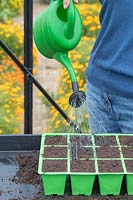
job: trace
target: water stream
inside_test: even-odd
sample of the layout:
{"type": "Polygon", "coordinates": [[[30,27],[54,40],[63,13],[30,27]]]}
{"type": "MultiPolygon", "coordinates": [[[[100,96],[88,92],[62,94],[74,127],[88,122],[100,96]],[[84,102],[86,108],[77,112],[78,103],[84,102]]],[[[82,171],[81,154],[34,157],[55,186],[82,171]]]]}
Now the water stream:
{"type": "MultiPolygon", "coordinates": [[[[88,123],[88,119],[87,106],[85,101],[79,108],[70,107],[69,115],[71,119],[77,126],[78,127],[80,128],[82,133],[88,133],[89,129],[88,123]]],[[[77,132],[74,128],[73,126],[68,126],[63,128],[63,132],[73,133],[77,133],[77,132]]]]}
{"type": "MultiPolygon", "coordinates": [[[[72,120],[77,126],[81,131],[81,133],[76,131],[73,126],[68,126],[63,128],[63,132],[66,133],[80,134],[78,135],[80,136],[84,133],[88,134],[88,136],[86,136],[86,139],[89,146],[91,143],[91,135],[89,133],[88,116],[87,108],[87,104],[86,101],[78,108],[70,107],[70,110],[69,115],[72,120]]],[[[79,141],[77,142],[72,142],[70,146],[72,158],[73,160],[77,160],[78,159],[77,154],[78,156],[78,149],[83,147],[82,141],[83,139],[82,137],[79,137],[79,141]]]]}

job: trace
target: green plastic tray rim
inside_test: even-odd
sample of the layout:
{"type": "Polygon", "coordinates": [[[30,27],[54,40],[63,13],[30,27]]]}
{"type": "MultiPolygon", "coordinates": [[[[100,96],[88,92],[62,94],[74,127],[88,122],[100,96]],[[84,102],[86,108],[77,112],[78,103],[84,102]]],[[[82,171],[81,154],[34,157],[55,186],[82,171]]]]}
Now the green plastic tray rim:
{"type": "MultiPolygon", "coordinates": [[[[114,172],[116,173],[112,172],[113,173],[109,172],[103,173],[99,172],[87,173],[81,172],[83,173],[79,172],[72,172],[68,171],[64,172],[43,172],[42,169],[43,156],[44,144],[44,137],[49,136],[68,136],[66,137],[75,136],[93,136],[91,137],[98,136],[117,136],[115,137],[122,136],[133,136],[133,134],[129,134],[113,133],[106,133],[92,134],[84,133],[80,134],[76,133],[43,133],[41,139],[40,151],[39,158],[38,173],[41,175],[45,174],[48,175],[56,175],[60,174],[65,175],[99,175],[106,174],[104,175],[108,174],[108,175],[110,174],[115,175],[120,174],[122,175],[127,174],[132,175],[133,173],[133,172],[114,172]]],[[[69,159],[71,158],[67,158],[67,160],[69,159]]],[[[120,158],[119,160],[121,160],[120,158]]]]}

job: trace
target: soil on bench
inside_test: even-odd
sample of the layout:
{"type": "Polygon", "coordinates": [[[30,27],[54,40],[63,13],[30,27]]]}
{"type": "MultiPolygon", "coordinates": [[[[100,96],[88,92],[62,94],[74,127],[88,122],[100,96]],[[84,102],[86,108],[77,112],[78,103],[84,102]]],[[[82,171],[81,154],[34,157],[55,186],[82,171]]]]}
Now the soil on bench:
{"type": "Polygon", "coordinates": [[[18,163],[19,167],[19,169],[17,173],[16,172],[16,176],[13,177],[12,181],[15,181],[15,183],[27,183],[35,185],[37,185],[41,183],[41,179],[37,172],[38,170],[38,161],[36,157],[33,156],[35,155],[24,155],[20,153],[16,159],[18,163]]]}
{"type": "MultiPolygon", "coordinates": [[[[43,190],[41,176],[37,174],[38,164],[38,156],[34,156],[34,151],[32,154],[28,155],[21,153],[18,154],[17,160],[19,167],[19,169],[16,175],[12,180],[16,183],[23,183],[32,184],[40,188],[37,192],[34,198],[29,199],[32,200],[84,200],[132,200],[132,197],[125,194],[118,196],[101,196],[100,197],[99,192],[94,192],[92,196],[72,196],[70,191],[65,192],[65,195],[61,196],[57,196],[53,195],[49,196],[45,196],[43,190]]],[[[76,172],[80,172],[81,170],[81,173],[86,172],[95,172],[94,160],[93,159],[94,155],[93,149],[92,147],[82,146],[83,147],[79,147],[77,152],[78,154],[78,158],[79,159],[75,160],[71,158],[71,164],[70,162],[71,171],[76,172]]],[[[100,172],[119,172],[123,171],[123,169],[120,161],[118,160],[100,160],[100,157],[98,161],[98,168],[100,172]]],[[[66,165],[67,167],[67,161],[64,157],[64,160],[45,160],[45,164],[47,168],[43,169],[45,170],[55,172],[55,171],[66,172],[67,170],[66,165]],[[57,171],[57,166],[59,166],[58,170],[57,171]]],[[[128,151],[127,149],[125,150],[127,155],[127,159],[124,161],[128,172],[133,172],[133,160],[128,160],[128,151]]],[[[56,140],[60,142],[58,143],[64,145],[66,141],[66,138],[62,140],[60,138],[56,140]]],[[[15,200],[24,200],[20,198],[18,198],[15,200]]],[[[66,153],[66,147],[65,145],[64,150],[66,153]]],[[[129,156],[131,153],[131,151],[129,151],[129,156]]],[[[105,147],[98,147],[101,148],[107,148],[105,147]]],[[[54,142],[54,145],[58,144],[54,142]]],[[[105,152],[104,156],[107,153],[105,152]]],[[[62,147],[60,147],[61,149],[62,151],[62,147]]],[[[109,153],[108,151],[107,154],[109,153]]]]}
{"type": "MultiPolygon", "coordinates": [[[[49,196],[45,196],[44,193],[42,185],[42,181],[40,175],[37,174],[38,162],[38,156],[34,157],[34,155],[25,155],[24,157],[23,152],[22,154],[18,154],[18,156],[17,160],[19,163],[19,170],[17,174],[18,178],[19,179],[13,180],[17,182],[18,182],[30,184],[31,183],[35,184],[40,186],[40,189],[35,196],[30,200],[44,200],[42,199],[49,200],[132,200],[132,196],[128,196],[124,193],[123,195],[117,196],[103,196],[99,195],[99,192],[93,192],[95,193],[91,196],[82,196],[84,195],[76,196],[72,196],[70,191],[64,192],[66,193],[62,196],[57,196],[53,195],[49,196]],[[27,177],[29,178],[26,178],[27,177]]],[[[133,162],[132,164],[133,161],[126,161],[129,162],[129,166],[132,166],[133,162]]],[[[18,199],[20,198],[12,199],[12,198],[9,200],[23,200],[22,198],[18,199]]],[[[95,167],[94,166],[92,163],[88,163],[93,166],[91,168],[95,167]]],[[[83,162],[77,164],[79,164],[79,165],[83,162]]],[[[74,162],[76,162],[75,160],[74,162]]],[[[130,172],[130,169],[129,170],[130,172]]]]}

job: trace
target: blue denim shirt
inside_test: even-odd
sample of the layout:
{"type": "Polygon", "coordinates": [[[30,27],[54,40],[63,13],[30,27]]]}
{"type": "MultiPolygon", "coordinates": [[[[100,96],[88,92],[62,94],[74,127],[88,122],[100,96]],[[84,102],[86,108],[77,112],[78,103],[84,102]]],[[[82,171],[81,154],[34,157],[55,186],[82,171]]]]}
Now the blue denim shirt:
{"type": "Polygon", "coordinates": [[[101,28],[98,35],[92,51],[88,66],[86,72],[87,78],[93,85],[107,93],[114,94],[120,96],[133,97],[133,0],[101,0],[102,8],[100,14],[100,18],[101,28]]]}

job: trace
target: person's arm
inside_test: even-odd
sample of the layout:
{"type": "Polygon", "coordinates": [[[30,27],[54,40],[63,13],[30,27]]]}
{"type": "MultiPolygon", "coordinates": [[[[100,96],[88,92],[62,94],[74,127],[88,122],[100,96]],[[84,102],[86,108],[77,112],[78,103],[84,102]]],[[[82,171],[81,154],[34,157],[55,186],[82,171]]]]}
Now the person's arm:
{"type": "MultiPolygon", "coordinates": [[[[71,0],[63,0],[63,5],[64,9],[67,9],[69,7],[70,1],[71,0]]],[[[78,2],[78,0],[73,0],[76,5],[78,2]]]]}

